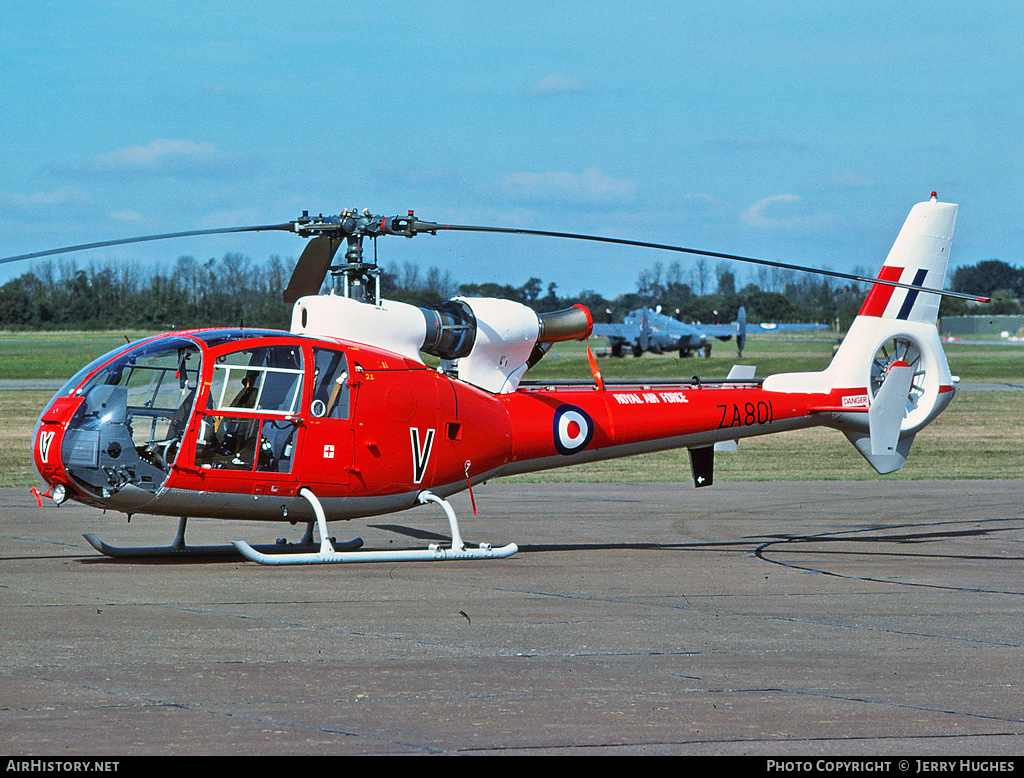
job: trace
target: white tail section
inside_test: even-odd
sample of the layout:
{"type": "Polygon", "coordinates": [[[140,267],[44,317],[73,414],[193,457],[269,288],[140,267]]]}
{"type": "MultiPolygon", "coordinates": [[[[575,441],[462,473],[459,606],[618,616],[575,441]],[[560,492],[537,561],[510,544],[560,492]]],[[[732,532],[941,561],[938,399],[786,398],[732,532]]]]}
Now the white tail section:
{"type": "MultiPolygon", "coordinates": [[[[940,295],[875,283],[826,371],[783,374],[766,378],[763,388],[770,391],[832,394],[851,407],[873,407],[870,426],[864,413],[839,414],[838,426],[878,472],[892,472],[903,465],[914,435],[944,409],[953,396],[953,382],[936,328],[940,295]],[[907,371],[902,366],[910,366],[910,389],[881,391],[897,364],[901,368],[891,378],[905,387],[907,371]],[[903,409],[878,407],[882,404],[903,404],[903,409]]],[[[900,232],[878,277],[882,280],[943,289],[956,215],[957,205],[938,202],[934,199],[915,205],[900,232]]]]}

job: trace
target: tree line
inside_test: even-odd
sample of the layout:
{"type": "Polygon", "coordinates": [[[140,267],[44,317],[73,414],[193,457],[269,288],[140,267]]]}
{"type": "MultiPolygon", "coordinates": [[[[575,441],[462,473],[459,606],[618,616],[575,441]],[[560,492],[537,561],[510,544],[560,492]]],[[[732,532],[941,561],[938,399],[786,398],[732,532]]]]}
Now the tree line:
{"type": "Polygon", "coordinates": [[[992,314],[1024,314],[1024,268],[1018,268],[1000,260],[989,259],[970,266],[961,266],[955,269],[952,275],[950,288],[955,291],[993,298],[992,302],[981,306],[974,306],[969,302],[957,299],[943,298],[942,315],[952,316],[967,315],[974,313],[981,315],[992,314]]]}
{"type": "MultiPolygon", "coordinates": [[[[179,257],[169,271],[142,272],[135,264],[91,264],[83,268],[68,262],[44,262],[0,287],[0,328],[33,330],[97,329],[168,329],[201,326],[245,326],[288,329],[291,309],[281,299],[295,263],[275,255],[261,263],[241,254],[231,253],[201,262],[190,256],[179,257]]],[[[751,322],[820,322],[846,329],[862,303],[868,285],[804,273],[764,268],[751,273],[743,286],[729,262],[712,266],[703,258],[687,265],[655,263],[638,274],[635,291],[608,299],[590,289],[563,297],[555,283],[531,277],[522,285],[490,283],[458,283],[451,273],[432,267],[425,271],[410,263],[380,268],[382,297],[418,305],[435,304],[458,294],[513,299],[544,313],[580,303],[588,307],[597,320],[620,321],[626,313],[640,307],[655,307],[684,321],[732,322],[742,304],[751,322]]],[[[980,305],[944,297],[940,315],[1024,313],[1024,270],[998,260],[985,260],[975,265],[958,267],[951,276],[950,289],[994,298],[992,304],[980,305]]]]}

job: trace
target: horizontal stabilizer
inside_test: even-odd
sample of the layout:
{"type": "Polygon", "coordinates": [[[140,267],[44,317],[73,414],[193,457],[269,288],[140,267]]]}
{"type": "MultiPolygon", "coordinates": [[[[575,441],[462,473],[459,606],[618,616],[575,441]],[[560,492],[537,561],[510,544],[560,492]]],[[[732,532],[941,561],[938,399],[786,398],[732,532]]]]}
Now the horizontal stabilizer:
{"type": "MultiPolygon", "coordinates": [[[[753,380],[756,370],[756,366],[752,365],[733,365],[727,377],[730,380],[753,380]]],[[[732,453],[738,451],[738,439],[718,441],[714,445],[715,451],[732,453]]],[[[744,319],[745,324],[745,314],[744,319]]]]}
{"type": "Polygon", "coordinates": [[[756,365],[733,365],[727,377],[730,380],[753,380],[756,370],[756,365]]]}

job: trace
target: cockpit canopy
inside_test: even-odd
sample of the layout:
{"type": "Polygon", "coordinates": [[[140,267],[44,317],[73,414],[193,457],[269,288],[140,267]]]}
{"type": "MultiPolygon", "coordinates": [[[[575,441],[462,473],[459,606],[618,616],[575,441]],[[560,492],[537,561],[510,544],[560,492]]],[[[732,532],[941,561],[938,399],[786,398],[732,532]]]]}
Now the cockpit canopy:
{"type": "Polygon", "coordinates": [[[193,407],[201,376],[201,349],[198,343],[186,337],[171,336],[154,338],[129,345],[92,363],[77,374],[58,393],[40,419],[45,424],[58,400],[82,398],[64,430],[60,458],[66,472],[85,490],[97,496],[106,496],[128,483],[150,492],[155,491],[164,481],[175,456],[193,407]]]}
{"type": "MultiPolygon", "coordinates": [[[[198,400],[202,400],[204,412],[193,455],[195,467],[287,471],[291,465],[291,448],[296,415],[303,413],[304,361],[302,343],[287,332],[237,329],[200,331],[155,337],[124,346],[84,367],[58,392],[41,417],[40,424],[64,424],[59,457],[62,468],[82,491],[105,499],[129,486],[153,495],[165,481],[183,446],[183,438],[198,400]]],[[[313,348],[319,380],[314,379],[313,397],[308,409],[312,415],[347,415],[347,368],[343,351],[313,348]]]]}

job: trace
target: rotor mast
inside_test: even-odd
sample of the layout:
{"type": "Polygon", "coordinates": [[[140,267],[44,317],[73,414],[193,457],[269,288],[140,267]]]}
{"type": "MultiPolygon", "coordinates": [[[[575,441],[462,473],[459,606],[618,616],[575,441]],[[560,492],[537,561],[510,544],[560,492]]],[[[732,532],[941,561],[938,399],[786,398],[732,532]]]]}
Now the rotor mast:
{"type": "Polygon", "coordinates": [[[346,209],[339,215],[310,217],[307,211],[292,224],[294,232],[301,236],[314,238],[300,258],[292,281],[300,282],[305,279],[318,287],[314,290],[308,285],[301,290],[292,289],[291,283],[285,294],[285,300],[290,302],[303,294],[315,294],[326,273],[330,272],[335,293],[362,302],[380,303],[381,297],[380,281],[381,271],[377,264],[375,252],[372,261],[367,261],[364,255],[364,239],[368,237],[375,239],[383,235],[403,235],[410,238],[419,232],[434,232],[438,225],[416,220],[411,210],[406,217],[375,216],[368,210],[346,209]],[[334,264],[334,257],[343,240],[347,245],[342,261],[334,264]]]}

